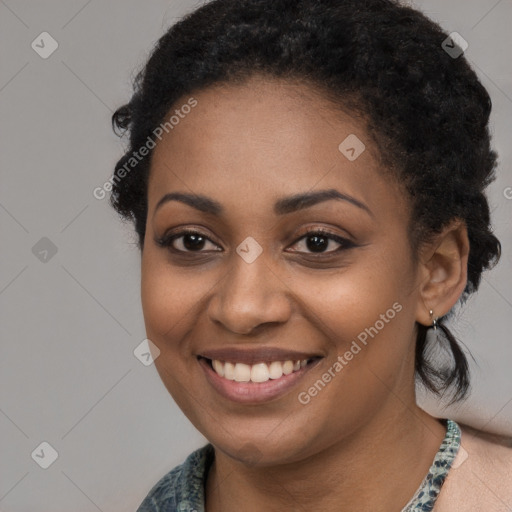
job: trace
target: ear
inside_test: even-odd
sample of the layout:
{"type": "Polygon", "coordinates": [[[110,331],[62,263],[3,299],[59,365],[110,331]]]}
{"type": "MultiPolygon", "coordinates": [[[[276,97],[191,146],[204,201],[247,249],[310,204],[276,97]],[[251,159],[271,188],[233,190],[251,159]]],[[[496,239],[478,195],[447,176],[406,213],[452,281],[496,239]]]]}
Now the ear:
{"type": "Polygon", "coordinates": [[[469,251],[469,242],[466,225],[462,220],[457,219],[453,221],[439,234],[430,242],[423,246],[420,252],[419,275],[420,280],[419,291],[420,297],[415,321],[427,326],[432,324],[432,319],[428,311],[432,310],[434,318],[441,317],[448,313],[458,300],[465,288],[467,281],[467,271],[469,251]]]}

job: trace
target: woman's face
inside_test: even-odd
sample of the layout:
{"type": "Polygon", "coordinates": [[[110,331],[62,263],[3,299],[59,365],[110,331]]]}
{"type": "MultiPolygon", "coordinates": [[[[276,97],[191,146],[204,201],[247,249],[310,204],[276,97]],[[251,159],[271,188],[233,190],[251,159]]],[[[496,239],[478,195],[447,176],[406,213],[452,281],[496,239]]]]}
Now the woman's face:
{"type": "Polygon", "coordinates": [[[374,146],[361,121],[335,110],[329,103],[302,86],[254,78],[243,85],[215,86],[194,95],[196,107],[179,110],[188,98],[175,106],[181,113],[179,122],[162,138],[153,153],[148,191],[148,220],[142,259],[142,300],[147,336],[161,352],[154,362],[165,385],[191,422],[220,450],[237,459],[268,464],[297,461],[335,445],[357,431],[393,420],[414,404],[414,328],[419,301],[419,275],[407,239],[408,203],[403,193],[382,172],[374,146]],[[195,231],[197,235],[183,234],[184,229],[195,231]]]}

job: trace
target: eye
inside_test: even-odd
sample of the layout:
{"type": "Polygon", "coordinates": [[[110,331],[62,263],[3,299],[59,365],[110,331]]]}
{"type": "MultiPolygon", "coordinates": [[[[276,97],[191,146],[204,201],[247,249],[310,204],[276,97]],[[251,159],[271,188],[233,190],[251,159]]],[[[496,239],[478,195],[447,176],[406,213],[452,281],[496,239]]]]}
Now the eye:
{"type": "Polygon", "coordinates": [[[195,230],[183,230],[177,233],[165,235],[161,239],[155,240],[160,247],[167,247],[177,252],[207,252],[202,250],[209,245],[208,243],[212,245],[215,252],[223,249],[214,249],[219,247],[211,241],[207,236],[200,232],[195,230]]]}
{"type": "Polygon", "coordinates": [[[317,229],[308,232],[297,241],[294,246],[303,246],[307,251],[302,250],[292,251],[295,252],[305,252],[310,251],[310,254],[333,254],[349,248],[355,247],[355,244],[349,240],[322,229],[317,229]],[[332,248],[333,244],[335,246],[334,250],[326,250],[332,248]]]}
{"type": "MultiPolygon", "coordinates": [[[[170,233],[155,241],[161,247],[167,247],[177,253],[199,253],[212,251],[219,252],[223,251],[205,235],[197,230],[188,229],[175,233],[170,233]],[[207,248],[210,243],[211,249],[207,248]]],[[[336,253],[356,246],[349,240],[329,232],[323,229],[316,229],[308,232],[295,242],[293,246],[301,246],[307,250],[295,250],[291,252],[302,252],[319,255],[336,253]],[[335,249],[326,250],[334,245],[335,249]]]]}

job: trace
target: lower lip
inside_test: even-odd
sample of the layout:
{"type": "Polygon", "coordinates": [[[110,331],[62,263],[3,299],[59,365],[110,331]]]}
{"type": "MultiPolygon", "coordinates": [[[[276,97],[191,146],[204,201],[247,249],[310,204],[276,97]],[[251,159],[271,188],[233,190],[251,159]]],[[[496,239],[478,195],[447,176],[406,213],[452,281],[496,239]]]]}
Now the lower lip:
{"type": "Polygon", "coordinates": [[[291,390],[305,375],[310,370],[321,360],[314,360],[304,367],[288,375],[284,375],[278,379],[271,379],[265,382],[260,383],[246,382],[239,382],[226,379],[217,374],[206,359],[200,358],[198,361],[212,387],[222,396],[232,401],[247,404],[255,404],[265,402],[279,398],[291,390]]]}

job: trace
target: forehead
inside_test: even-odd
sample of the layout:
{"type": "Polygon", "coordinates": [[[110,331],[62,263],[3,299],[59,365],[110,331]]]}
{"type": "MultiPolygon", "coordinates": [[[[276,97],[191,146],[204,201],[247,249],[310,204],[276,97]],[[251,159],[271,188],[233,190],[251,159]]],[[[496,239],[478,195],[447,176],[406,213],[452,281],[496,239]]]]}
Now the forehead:
{"type": "MultiPolygon", "coordinates": [[[[261,202],[262,207],[268,199],[315,189],[336,188],[370,202],[377,199],[396,200],[396,187],[383,175],[378,152],[374,143],[367,133],[363,119],[339,108],[322,95],[320,91],[305,85],[258,77],[254,77],[242,84],[219,84],[192,94],[198,104],[186,114],[181,113],[179,123],[163,135],[153,154],[148,194],[150,211],[162,194],[174,190],[224,197],[235,190],[238,201],[261,202]]],[[[189,101],[190,96],[185,96],[173,105],[168,117],[189,101]]]]}

